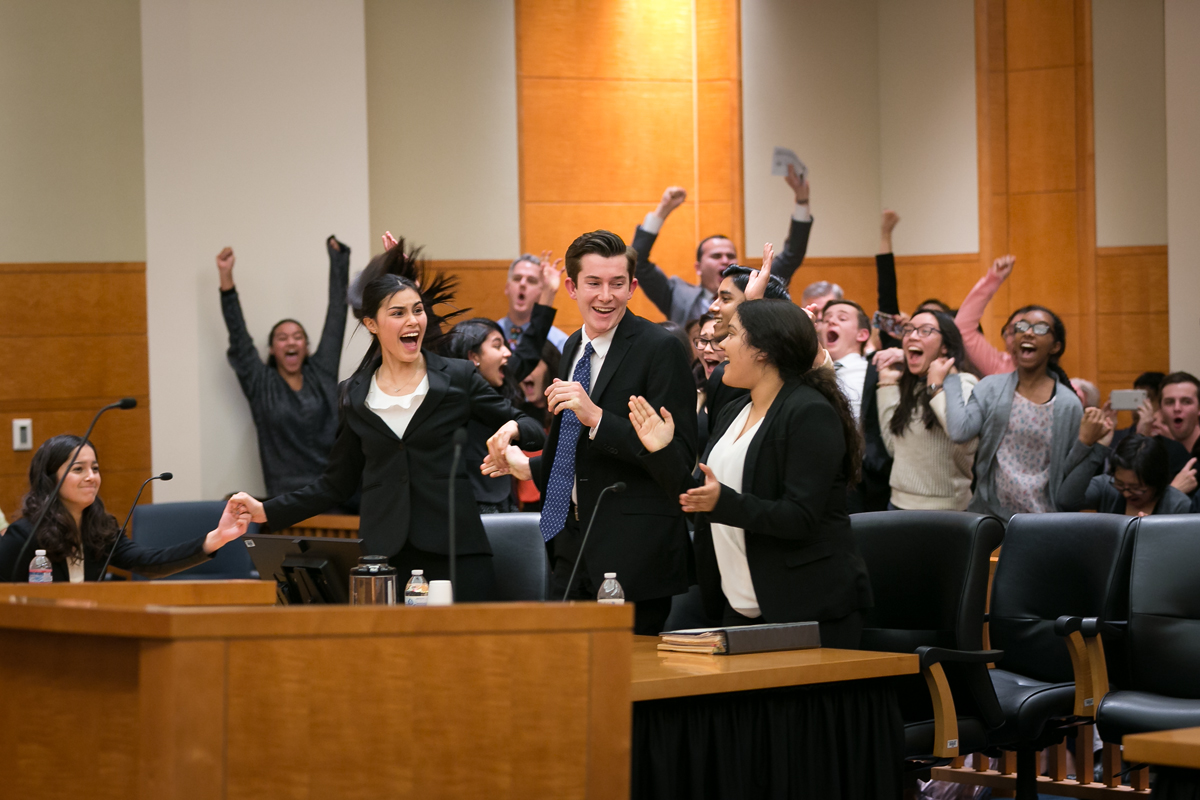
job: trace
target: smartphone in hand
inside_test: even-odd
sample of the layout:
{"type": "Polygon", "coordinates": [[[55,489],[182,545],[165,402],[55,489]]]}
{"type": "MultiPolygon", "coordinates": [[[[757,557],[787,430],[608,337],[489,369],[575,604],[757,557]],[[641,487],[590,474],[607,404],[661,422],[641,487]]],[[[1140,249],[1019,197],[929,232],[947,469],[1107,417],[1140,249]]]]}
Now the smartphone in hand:
{"type": "Polygon", "coordinates": [[[1112,409],[1117,411],[1126,410],[1132,411],[1138,410],[1147,397],[1147,390],[1137,389],[1131,389],[1127,390],[1113,390],[1110,394],[1110,404],[1112,409]]]}

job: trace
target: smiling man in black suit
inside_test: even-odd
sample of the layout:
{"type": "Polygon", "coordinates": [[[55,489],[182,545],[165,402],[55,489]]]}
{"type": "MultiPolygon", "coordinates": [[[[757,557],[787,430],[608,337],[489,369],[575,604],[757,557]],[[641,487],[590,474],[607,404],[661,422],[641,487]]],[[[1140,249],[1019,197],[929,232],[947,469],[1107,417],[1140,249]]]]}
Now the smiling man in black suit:
{"type": "MultiPolygon", "coordinates": [[[[565,591],[587,525],[603,488],[624,481],[626,491],[603,498],[570,597],[594,599],[605,572],[616,572],[627,599],[636,603],[635,634],[658,635],[670,611],[671,597],[687,590],[687,529],[678,500],[663,487],[672,485],[669,476],[654,476],[641,463],[643,448],[630,421],[628,405],[631,396],[644,396],[656,408],[665,408],[675,418],[674,446],[686,463],[695,463],[697,440],[694,380],[689,369],[689,356],[669,331],[626,310],[637,284],[634,273],[637,255],[617,234],[601,230],[579,236],[566,252],[566,289],[578,305],[585,325],[567,339],[560,374],[547,390],[548,409],[556,415],[542,456],[528,460],[528,468],[543,494],[542,534],[552,544],[554,580],[558,597],[565,591]]],[[[519,454],[510,449],[509,465],[518,477],[527,477],[519,454]]],[[[508,466],[485,464],[485,470],[506,471],[508,466]]]]}

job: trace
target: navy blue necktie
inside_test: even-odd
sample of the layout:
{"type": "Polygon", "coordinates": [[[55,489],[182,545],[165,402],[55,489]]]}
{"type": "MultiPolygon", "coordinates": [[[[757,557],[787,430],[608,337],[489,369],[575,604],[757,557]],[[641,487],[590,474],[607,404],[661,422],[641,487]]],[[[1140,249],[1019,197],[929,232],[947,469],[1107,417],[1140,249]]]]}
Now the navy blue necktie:
{"type": "MultiPolygon", "coordinates": [[[[563,529],[566,520],[575,480],[575,456],[582,425],[574,411],[565,409],[560,415],[561,419],[554,459],[541,514],[540,529],[545,541],[549,541],[563,529]]],[[[585,346],[583,355],[574,369],[572,380],[581,384],[585,392],[590,392],[591,359],[594,349],[589,341],[585,346]]]]}

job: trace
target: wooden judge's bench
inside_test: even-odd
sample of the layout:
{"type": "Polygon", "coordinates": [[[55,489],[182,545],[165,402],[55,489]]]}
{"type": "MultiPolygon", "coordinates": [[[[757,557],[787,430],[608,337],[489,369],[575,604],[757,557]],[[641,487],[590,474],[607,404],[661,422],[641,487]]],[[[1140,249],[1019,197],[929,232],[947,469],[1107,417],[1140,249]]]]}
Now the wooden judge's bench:
{"type": "Polygon", "coordinates": [[[265,582],[162,582],[0,587],[0,796],[28,798],[229,798],[522,798],[627,798],[630,762],[632,607],[589,604],[484,604],[429,608],[325,606],[274,607],[274,586],[265,582]]]}

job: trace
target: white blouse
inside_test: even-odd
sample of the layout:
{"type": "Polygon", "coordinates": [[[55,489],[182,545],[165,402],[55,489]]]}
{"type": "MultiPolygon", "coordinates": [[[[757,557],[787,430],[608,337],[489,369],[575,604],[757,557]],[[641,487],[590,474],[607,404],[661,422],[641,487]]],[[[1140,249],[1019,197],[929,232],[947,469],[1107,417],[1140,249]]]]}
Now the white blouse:
{"type": "MultiPolygon", "coordinates": [[[[744,529],[711,522],[714,548],[721,576],[722,589],[731,607],[746,617],[757,618],[761,615],[747,560],[744,529]]],[[[751,404],[747,403],[711,451],[707,464],[719,482],[740,493],[742,489],[743,472],[748,448],[762,422],[763,418],[739,436],[750,415],[751,404]]]]}
{"type": "Polygon", "coordinates": [[[416,388],[409,394],[398,396],[386,394],[377,384],[376,376],[372,376],[370,388],[366,400],[366,406],[379,416],[392,430],[398,438],[403,439],[407,427],[429,391],[429,383],[427,372],[416,388]]]}

